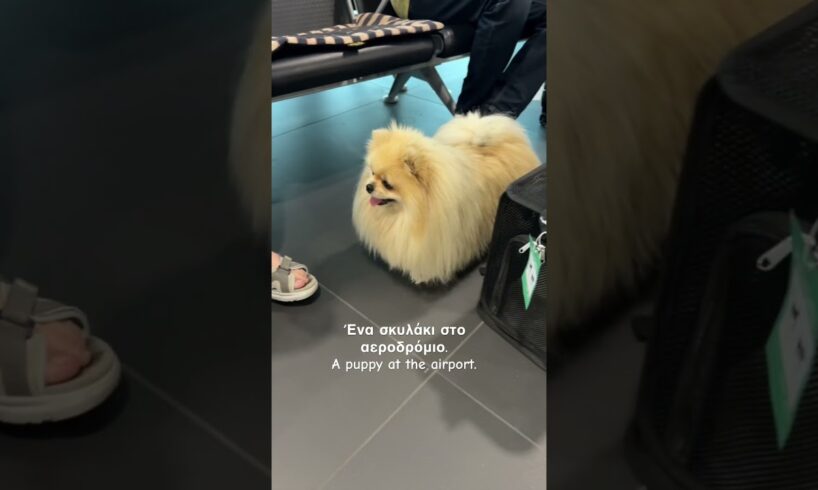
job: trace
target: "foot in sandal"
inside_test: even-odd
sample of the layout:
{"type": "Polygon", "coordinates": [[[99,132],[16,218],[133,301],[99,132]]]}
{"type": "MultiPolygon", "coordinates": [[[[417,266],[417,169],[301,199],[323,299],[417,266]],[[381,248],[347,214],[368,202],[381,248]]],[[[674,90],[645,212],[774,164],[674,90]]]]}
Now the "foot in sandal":
{"type": "Polygon", "coordinates": [[[69,380],[77,376],[92,360],[92,356],[81,328],[72,320],[43,323],[35,325],[33,330],[45,338],[46,354],[45,385],[51,385],[58,384],[69,380]]]}
{"type": "Polygon", "coordinates": [[[307,267],[294,261],[289,257],[280,255],[271,251],[272,276],[271,287],[271,296],[273,300],[284,302],[291,302],[304,300],[312,296],[318,290],[318,281],[313,275],[309,274],[307,267]]]}
{"type": "Polygon", "coordinates": [[[0,423],[31,424],[68,419],[89,411],[104,401],[118,385],[121,370],[118,358],[106,343],[90,335],[88,322],[83,312],[78,309],[50,300],[38,297],[37,288],[23,281],[6,282],[0,279],[0,423]]]}

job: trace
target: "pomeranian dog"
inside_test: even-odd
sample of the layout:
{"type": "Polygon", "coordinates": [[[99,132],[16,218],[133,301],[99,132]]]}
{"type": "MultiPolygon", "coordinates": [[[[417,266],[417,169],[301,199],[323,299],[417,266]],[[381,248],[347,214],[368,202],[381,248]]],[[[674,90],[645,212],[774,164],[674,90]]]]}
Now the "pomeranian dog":
{"type": "Polygon", "coordinates": [[[698,94],[706,81],[714,74],[719,63],[732,49],[807,4],[809,0],[639,0],[624,2],[617,0],[549,0],[548,102],[549,106],[548,165],[549,249],[548,334],[585,322],[614,294],[633,294],[658,262],[660,248],[668,231],[679,173],[698,94]]]}
{"type": "Polygon", "coordinates": [[[475,113],[457,117],[443,125],[431,139],[415,129],[399,126],[393,122],[389,128],[375,130],[368,144],[365,163],[353,202],[353,222],[359,238],[370,251],[376,253],[393,269],[404,273],[416,284],[450,282],[458,272],[484,254],[488,246],[500,197],[510,183],[538,166],[540,162],[532,149],[524,129],[514,120],[505,116],[493,115],[482,117],[475,113]]]}

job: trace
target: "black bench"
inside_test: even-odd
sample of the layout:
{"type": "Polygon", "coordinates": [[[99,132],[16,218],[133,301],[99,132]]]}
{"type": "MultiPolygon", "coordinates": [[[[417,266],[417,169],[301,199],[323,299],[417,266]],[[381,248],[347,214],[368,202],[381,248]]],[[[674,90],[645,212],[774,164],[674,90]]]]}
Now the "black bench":
{"type": "MultiPolygon", "coordinates": [[[[475,30],[469,25],[446,26],[441,31],[366,43],[363,47],[328,47],[324,48],[288,46],[273,53],[271,70],[272,74],[272,101],[280,100],[391,75],[396,76],[385,103],[396,103],[408,80],[413,77],[426,80],[450,112],[454,113],[455,102],[436,70],[437,65],[469,55],[475,30]]],[[[303,31],[327,26],[335,23],[348,21],[356,12],[371,11],[383,11],[389,0],[374,1],[348,0],[339,8],[333,0],[315,0],[303,2],[287,2],[286,12],[276,12],[276,8],[285,2],[273,1],[274,15],[273,34],[292,33],[295,28],[303,31]],[[312,25],[292,21],[300,15],[297,5],[302,9],[312,9],[310,14],[315,16],[316,3],[323,3],[324,8],[334,8],[333,15],[325,17],[323,26],[314,20],[312,25]]]]}

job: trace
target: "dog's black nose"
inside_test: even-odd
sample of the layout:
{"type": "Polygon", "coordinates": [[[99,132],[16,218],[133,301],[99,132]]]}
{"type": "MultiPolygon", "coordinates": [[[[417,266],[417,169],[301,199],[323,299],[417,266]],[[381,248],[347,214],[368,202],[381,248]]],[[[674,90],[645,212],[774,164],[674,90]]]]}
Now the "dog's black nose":
{"type": "Polygon", "coordinates": [[[370,183],[366,185],[366,191],[371,194],[374,190],[374,185],[371,183],[370,183]]]}

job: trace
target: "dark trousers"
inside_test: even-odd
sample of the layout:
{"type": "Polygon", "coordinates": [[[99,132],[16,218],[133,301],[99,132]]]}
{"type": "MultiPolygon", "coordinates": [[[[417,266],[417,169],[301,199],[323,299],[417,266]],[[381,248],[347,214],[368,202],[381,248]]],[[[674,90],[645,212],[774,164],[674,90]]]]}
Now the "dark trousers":
{"type": "Polygon", "coordinates": [[[501,112],[516,117],[524,110],[546,79],[546,0],[411,0],[409,16],[416,19],[430,19],[449,24],[472,23],[476,28],[468,70],[456,108],[456,112],[465,113],[475,110],[483,112],[501,112]],[[525,33],[531,35],[525,44],[509,63],[516,44],[525,33]]]}

